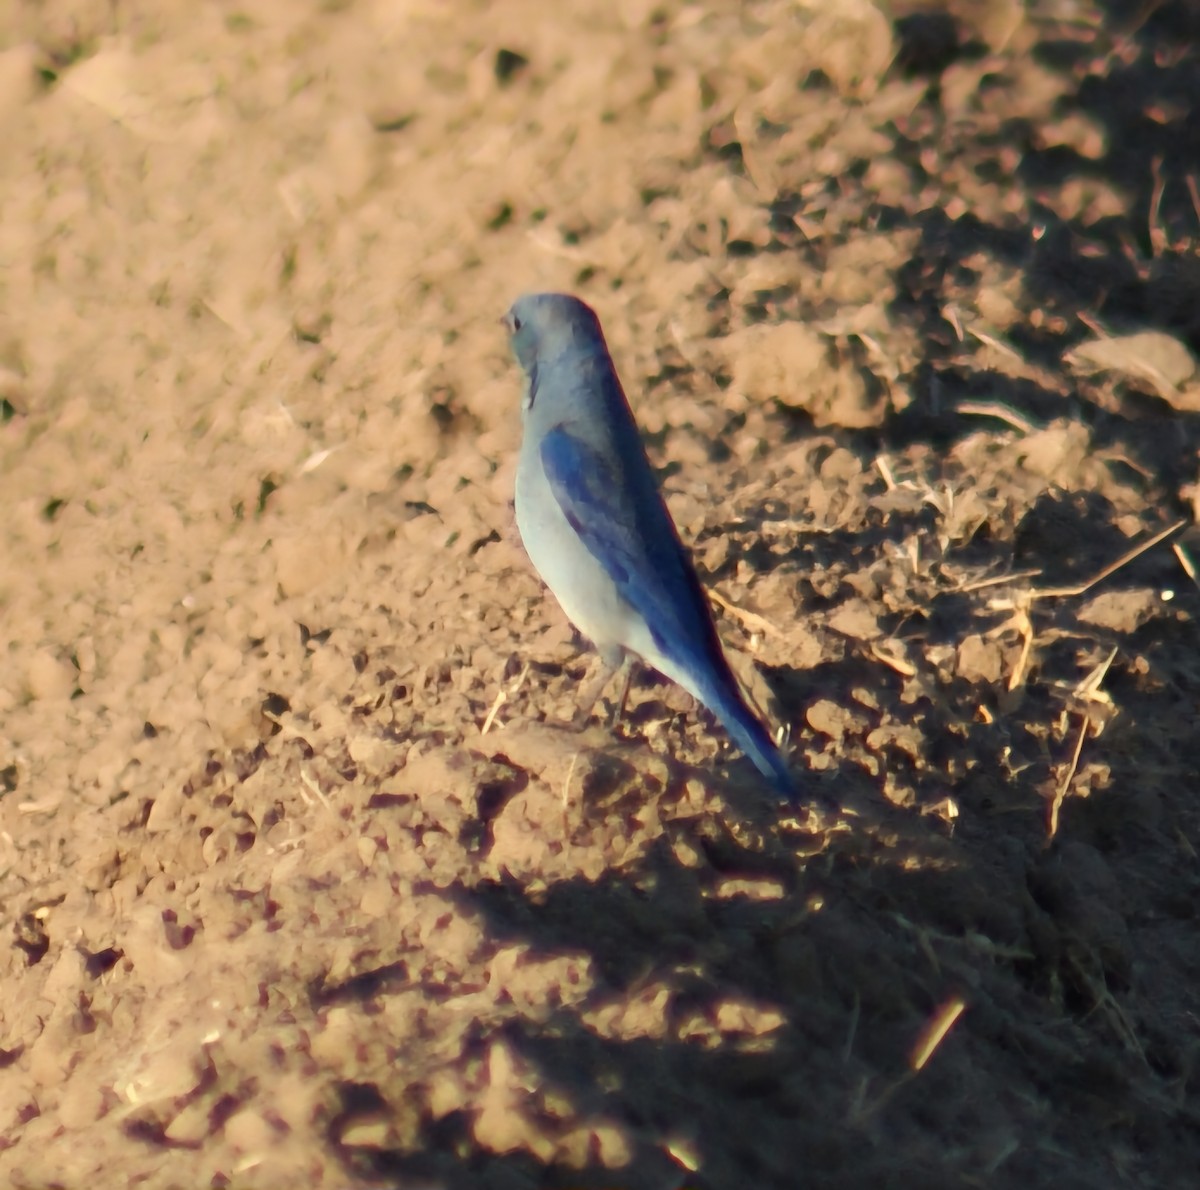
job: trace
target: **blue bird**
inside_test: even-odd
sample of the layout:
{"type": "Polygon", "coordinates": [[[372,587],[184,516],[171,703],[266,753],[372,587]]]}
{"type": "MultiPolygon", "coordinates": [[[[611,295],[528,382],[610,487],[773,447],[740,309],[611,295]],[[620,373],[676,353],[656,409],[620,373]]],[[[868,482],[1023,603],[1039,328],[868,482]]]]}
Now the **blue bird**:
{"type": "Polygon", "coordinates": [[[781,796],[795,801],[797,788],[780,750],[746,703],[721,648],[706,595],[664,503],[594,310],[567,294],[543,293],[520,296],[504,317],[514,355],[528,378],[522,406],[523,436],[516,477],[516,520],[527,554],[571,622],[597,647],[604,666],[577,718],[584,718],[613,674],[631,654],[674,681],[710,710],[781,796]]]}

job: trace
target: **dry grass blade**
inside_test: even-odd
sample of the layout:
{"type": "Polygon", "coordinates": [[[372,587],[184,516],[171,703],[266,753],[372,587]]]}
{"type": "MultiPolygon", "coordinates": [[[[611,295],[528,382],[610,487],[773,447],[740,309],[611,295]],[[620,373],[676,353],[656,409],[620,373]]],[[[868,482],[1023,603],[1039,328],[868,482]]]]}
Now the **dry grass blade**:
{"type": "Polygon", "coordinates": [[[1011,630],[1015,630],[1021,638],[1021,649],[1007,685],[1008,692],[1015,691],[1024,681],[1027,672],[1034,639],[1033,625],[1029,613],[1031,593],[1027,590],[1019,592],[1013,600],[994,601],[988,606],[1009,609],[1013,612],[1008,619],[985,634],[988,639],[999,637],[1011,630]]]}
{"type": "MultiPolygon", "coordinates": [[[[986,634],[990,639],[1015,629],[1021,637],[1021,650],[1008,683],[1008,691],[1015,691],[1025,679],[1035,634],[1029,612],[1033,601],[1039,598],[1074,597],[1082,594],[1176,532],[1187,524],[1186,519],[1181,518],[1136,546],[1080,584],[1068,587],[1024,589],[1011,598],[992,602],[991,607],[1012,610],[1012,616],[986,634]]],[[[962,586],[957,590],[969,592],[1035,575],[1040,571],[1029,571],[1007,576],[997,576],[962,586]]],[[[1081,686],[1077,692],[1093,698],[1113,658],[1110,656],[1097,673],[1093,672],[1094,683],[1089,687],[1081,686]]],[[[1180,557],[1181,551],[1177,546],[1176,553],[1180,557]]]]}
{"type": "Polygon", "coordinates": [[[967,1007],[966,1002],[959,996],[953,996],[938,1008],[921,1033],[910,1054],[910,1067],[917,1073],[925,1066],[967,1007]]]}
{"type": "Polygon", "coordinates": [[[886,652],[876,642],[870,642],[869,647],[872,656],[878,661],[892,669],[903,677],[913,677],[918,672],[915,665],[903,658],[886,652]]]}
{"type": "Polygon", "coordinates": [[[1168,236],[1160,221],[1160,209],[1165,187],[1165,180],[1162,172],[1163,158],[1157,155],[1151,162],[1153,183],[1148,221],[1148,232],[1154,257],[1161,256],[1168,246],[1168,236]]]}
{"type": "Polygon", "coordinates": [[[1118,651],[1115,646],[1103,661],[1098,664],[1087,676],[1078,683],[1074,690],[1076,696],[1086,701],[1102,701],[1108,703],[1112,702],[1106,695],[1102,696],[1100,692],[1100,687],[1118,651]]]}
{"type": "Polygon", "coordinates": [[[1095,1007],[1109,1024],[1115,1034],[1130,1052],[1136,1055],[1143,1063],[1147,1062],[1145,1051],[1127,1014],[1114,997],[1102,977],[1098,977],[1082,962],[1077,954],[1068,954],[1068,961],[1075,975],[1087,988],[1095,1007]]]}
{"type": "Polygon", "coordinates": [[[958,593],[969,593],[995,586],[1012,584],[1027,578],[1036,578],[1043,572],[1039,569],[1031,569],[1000,575],[996,575],[966,583],[955,589],[958,593]]]}
{"type": "Polygon", "coordinates": [[[1054,838],[1058,830],[1060,811],[1068,790],[1078,768],[1083,745],[1090,725],[1087,717],[1082,715],[1080,728],[1072,758],[1063,778],[1057,786],[1049,809],[1048,820],[1048,838],[1054,838]]]}
{"type": "Polygon", "coordinates": [[[1181,543],[1175,541],[1172,548],[1184,571],[1194,584],[1200,587],[1200,580],[1197,576],[1197,571],[1191,556],[1181,543]]]}
{"type": "Polygon", "coordinates": [[[509,698],[514,697],[521,689],[530,671],[530,666],[527,661],[509,690],[502,686],[498,691],[491,707],[482,725],[480,732],[481,736],[487,734],[493,725],[502,706],[509,698]]]}
{"type": "Polygon", "coordinates": [[[1082,594],[1167,538],[1182,528],[1188,523],[1186,518],[1181,518],[1145,541],[1134,547],[1081,584],[1067,587],[1036,589],[1029,593],[1035,598],[1074,597],[1082,594]]]}
{"type": "Polygon", "coordinates": [[[298,790],[303,801],[308,805],[314,805],[313,800],[305,792],[305,788],[312,792],[316,799],[330,814],[334,812],[327,795],[321,787],[319,783],[306,766],[302,766],[299,771],[301,785],[298,790]]]}
{"type": "Polygon", "coordinates": [[[865,1126],[889,1103],[899,1090],[915,1078],[913,1071],[907,1071],[897,1079],[890,1083],[871,1100],[866,1100],[867,1089],[865,1080],[856,1097],[857,1102],[852,1105],[849,1115],[849,1123],[851,1127],[859,1128],[865,1126]]]}
{"type": "Polygon", "coordinates": [[[1025,434],[1033,433],[1038,429],[1037,425],[1005,404],[998,402],[965,400],[957,403],[955,410],[961,414],[989,417],[1002,421],[1025,434]]]}
{"type": "Polygon", "coordinates": [[[707,593],[711,601],[721,609],[737,618],[748,630],[765,634],[774,634],[778,631],[774,624],[770,621],[758,614],[741,608],[727,600],[716,591],[710,589],[707,593]]]}
{"type": "Polygon", "coordinates": [[[845,1041],[842,1052],[842,1063],[848,1063],[852,1055],[861,1013],[861,996],[855,991],[852,1004],[850,1020],[845,1041]]]}
{"type": "Polygon", "coordinates": [[[966,1008],[966,1001],[956,994],[939,1007],[921,1031],[909,1057],[910,1069],[891,1082],[870,1101],[866,1101],[866,1088],[864,1084],[850,1113],[851,1126],[864,1126],[884,1108],[902,1088],[912,1081],[928,1062],[966,1008]]]}
{"type": "Polygon", "coordinates": [[[564,779],[561,797],[561,805],[565,816],[570,800],[570,791],[571,781],[581,753],[578,749],[572,755],[571,762],[567,773],[564,779]]]}
{"type": "Polygon", "coordinates": [[[989,334],[969,326],[968,332],[985,345],[1006,356],[1018,362],[1024,362],[1019,352],[1004,342],[989,334]]]}

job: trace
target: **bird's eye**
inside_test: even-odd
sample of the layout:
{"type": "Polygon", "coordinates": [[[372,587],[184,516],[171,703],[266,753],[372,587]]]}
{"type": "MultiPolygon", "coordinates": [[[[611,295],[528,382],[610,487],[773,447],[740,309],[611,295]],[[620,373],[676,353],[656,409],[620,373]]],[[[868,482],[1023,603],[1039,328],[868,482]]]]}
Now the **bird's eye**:
{"type": "Polygon", "coordinates": [[[522,322],[519,316],[513,315],[511,321],[512,331],[515,333],[519,332],[522,328],[522,322]]]}

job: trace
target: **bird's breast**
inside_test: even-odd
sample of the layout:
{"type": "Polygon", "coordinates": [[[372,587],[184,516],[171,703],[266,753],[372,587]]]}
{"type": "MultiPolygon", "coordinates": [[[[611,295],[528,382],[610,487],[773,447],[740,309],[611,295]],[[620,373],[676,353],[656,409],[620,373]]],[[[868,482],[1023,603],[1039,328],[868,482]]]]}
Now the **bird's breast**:
{"type": "Polygon", "coordinates": [[[621,594],[614,580],[584,543],[556,499],[536,450],[523,449],[518,465],[515,497],[517,526],[531,562],[572,623],[601,650],[614,645],[636,649],[645,630],[639,618],[621,594]]]}

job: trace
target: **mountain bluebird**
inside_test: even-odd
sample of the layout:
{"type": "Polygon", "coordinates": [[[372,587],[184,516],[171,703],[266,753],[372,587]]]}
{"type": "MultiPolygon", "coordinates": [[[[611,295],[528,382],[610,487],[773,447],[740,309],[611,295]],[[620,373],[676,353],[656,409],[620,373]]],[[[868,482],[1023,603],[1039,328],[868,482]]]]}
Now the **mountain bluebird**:
{"type": "Polygon", "coordinates": [[[522,406],[523,438],[516,479],[516,520],[528,556],[569,619],[599,650],[603,667],[583,717],[616,669],[632,654],[680,685],[711,711],[780,795],[794,800],[797,788],[781,753],[745,701],[719,643],[706,596],[662,498],[594,311],[574,296],[546,293],[521,296],[504,317],[515,357],[528,377],[522,406]]]}

